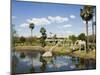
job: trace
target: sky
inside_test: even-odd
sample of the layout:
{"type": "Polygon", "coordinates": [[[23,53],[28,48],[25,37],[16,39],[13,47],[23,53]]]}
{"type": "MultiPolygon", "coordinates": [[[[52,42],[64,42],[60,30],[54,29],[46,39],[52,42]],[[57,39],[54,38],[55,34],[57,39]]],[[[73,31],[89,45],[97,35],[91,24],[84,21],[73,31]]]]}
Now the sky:
{"type": "MultiPolygon", "coordinates": [[[[27,37],[31,35],[30,31],[29,26],[30,23],[34,23],[35,25],[34,29],[33,30],[33,36],[39,36],[37,37],[41,36],[40,29],[42,27],[43,27],[47,30],[46,31],[48,38],[49,36],[53,36],[55,34],[59,37],[66,37],[73,34],[77,36],[78,35],[81,33],[85,33],[85,23],[80,16],[80,8],[83,8],[83,6],[81,5],[62,4],[48,3],[29,2],[19,1],[12,0],[12,25],[14,25],[14,27],[17,32],[18,36],[23,36],[27,37]],[[50,34],[51,33],[53,34],[50,34]]],[[[91,34],[91,20],[89,23],[89,34],[91,34]]]]}

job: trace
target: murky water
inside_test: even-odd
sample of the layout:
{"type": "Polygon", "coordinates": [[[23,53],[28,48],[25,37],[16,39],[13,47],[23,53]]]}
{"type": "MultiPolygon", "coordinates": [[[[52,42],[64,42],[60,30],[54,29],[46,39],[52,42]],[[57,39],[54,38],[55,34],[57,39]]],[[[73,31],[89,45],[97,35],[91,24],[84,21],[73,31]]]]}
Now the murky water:
{"type": "Polygon", "coordinates": [[[45,58],[44,59],[41,55],[44,53],[40,52],[24,51],[24,54],[21,50],[21,52],[12,52],[12,74],[19,74],[30,73],[34,73],[47,72],[51,72],[64,71],[79,70],[83,70],[87,69],[86,70],[90,69],[94,69],[96,68],[96,64],[95,60],[89,59],[83,59],[75,57],[73,57],[66,55],[56,55],[52,57],[45,58]]]}

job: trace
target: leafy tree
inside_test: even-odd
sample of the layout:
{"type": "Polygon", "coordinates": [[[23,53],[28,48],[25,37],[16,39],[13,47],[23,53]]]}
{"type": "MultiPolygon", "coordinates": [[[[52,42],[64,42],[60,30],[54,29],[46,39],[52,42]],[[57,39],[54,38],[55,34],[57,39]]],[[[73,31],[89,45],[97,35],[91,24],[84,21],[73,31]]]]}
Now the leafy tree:
{"type": "Polygon", "coordinates": [[[57,36],[56,33],[53,37],[55,44],[57,43],[56,38],[57,40],[57,36]]]}
{"type": "Polygon", "coordinates": [[[77,39],[78,38],[74,35],[70,35],[69,38],[71,41],[72,39],[73,45],[77,39]]]}
{"type": "Polygon", "coordinates": [[[92,43],[93,43],[93,39],[94,41],[95,43],[96,41],[95,37],[92,37],[95,35],[89,35],[89,42],[92,43]]]}
{"type": "Polygon", "coordinates": [[[81,40],[85,41],[86,39],[86,37],[84,33],[80,33],[82,34],[78,35],[78,39],[81,40]]]}
{"type": "Polygon", "coordinates": [[[24,44],[25,40],[26,40],[25,37],[21,36],[20,38],[20,42],[24,44]]]}
{"type": "Polygon", "coordinates": [[[42,47],[46,46],[45,39],[47,38],[46,29],[43,27],[41,27],[40,32],[42,34],[40,42],[41,42],[42,47]]]}

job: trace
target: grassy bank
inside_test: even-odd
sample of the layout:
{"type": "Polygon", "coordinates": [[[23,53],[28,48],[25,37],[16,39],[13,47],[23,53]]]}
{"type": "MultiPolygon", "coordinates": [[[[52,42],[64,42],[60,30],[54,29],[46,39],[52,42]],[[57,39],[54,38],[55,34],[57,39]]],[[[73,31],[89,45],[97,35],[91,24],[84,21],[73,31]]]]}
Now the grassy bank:
{"type": "MultiPolygon", "coordinates": [[[[96,53],[95,50],[90,51],[87,53],[83,50],[84,51],[79,50],[75,51],[70,50],[70,48],[66,47],[57,47],[53,49],[53,54],[58,55],[68,55],[82,58],[87,59],[96,59],[96,55],[95,57],[96,53]]],[[[44,47],[38,46],[17,46],[13,48],[13,50],[22,51],[22,50],[26,50],[29,51],[27,50],[36,51],[41,51],[45,52],[49,50],[52,46],[47,46],[43,48],[44,47]]]]}

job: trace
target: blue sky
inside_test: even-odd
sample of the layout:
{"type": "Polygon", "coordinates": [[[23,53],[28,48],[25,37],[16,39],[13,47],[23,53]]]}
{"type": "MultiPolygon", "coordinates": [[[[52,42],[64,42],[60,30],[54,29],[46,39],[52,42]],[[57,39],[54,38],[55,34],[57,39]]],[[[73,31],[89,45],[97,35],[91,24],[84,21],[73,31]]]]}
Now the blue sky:
{"type": "MultiPolygon", "coordinates": [[[[80,8],[84,7],[80,5],[61,4],[58,4],[44,3],[27,2],[22,2],[13,0],[12,3],[12,24],[14,24],[18,35],[21,36],[30,36],[30,30],[28,26],[29,26],[29,23],[33,22],[35,24],[35,28],[33,30],[33,36],[41,36],[40,32],[40,28],[42,27],[46,28],[46,32],[48,36],[50,36],[50,32],[52,33],[51,37],[52,36],[55,34],[60,37],[61,36],[65,37],[69,35],[73,34],[77,35],[83,32],[85,32],[85,25],[83,21],[80,16],[80,8]]],[[[91,27],[89,27],[90,32],[91,31],[91,27]]],[[[91,25],[91,22],[89,22],[89,25],[91,25]]]]}

